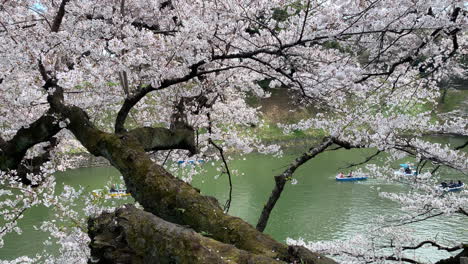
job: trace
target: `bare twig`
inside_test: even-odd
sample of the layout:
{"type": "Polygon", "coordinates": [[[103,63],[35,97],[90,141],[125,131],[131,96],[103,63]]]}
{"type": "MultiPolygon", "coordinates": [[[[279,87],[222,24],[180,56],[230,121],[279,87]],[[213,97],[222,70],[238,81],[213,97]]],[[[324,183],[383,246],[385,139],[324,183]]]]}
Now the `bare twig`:
{"type": "Polygon", "coordinates": [[[342,169],[346,169],[357,166],[365,164],[370,161],[375,157],[379,155],[379,154],[383,151],[379,150],[377,152],[372,155],[368,157],[363,161],[358,163],[351,164],[343,168],[339,168],[342,169]]]}
{"type": "MultiPolygon", "coordinates": [[[[11,223],[13,223],[17,221],[21,215],[25,212],[27,208],[23,208],[10,222],[11,223]]],[[[8,230],[8,225],[4,225],[6,226],[0,231],[0,234],[2,234],[8,230]]]]}
{"type": "Polygon", "coordinates": [[[172,152],[172,149],[170,149],[167,154],[164,161],[163,160],[162,166],[164,166],[167,161],[169,157],[171,152],[172,152]]]}
{"type": "Polygon", "coordinates": [[[233,190],[231,175],[227,162],[224,156],[224,152],[223,148],[222,148],[216,144],[214,142],[210,137],[209,139],[209,143],[213,145],[219,152],[220,154],[226,170],[226,174],[228,175],[229,183],[229,196],[224,206],[224,212],[227,213],[228,213],[231,204],[232,198],[232,188],[233,190]]]}
{"type": "Polygon", "coordinates": [[[468,216],[468,212],[464,209],[460,207],[458,211],[457,212],[466,216],[468,216]]]}

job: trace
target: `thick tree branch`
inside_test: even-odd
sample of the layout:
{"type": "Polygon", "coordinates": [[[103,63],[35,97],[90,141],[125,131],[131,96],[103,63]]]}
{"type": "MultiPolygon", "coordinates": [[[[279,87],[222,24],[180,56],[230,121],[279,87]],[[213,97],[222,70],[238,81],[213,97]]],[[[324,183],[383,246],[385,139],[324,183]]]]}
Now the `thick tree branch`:
{"type": "Polygon", "coordinates": [[[41,173],[41,166],[46,162],[50,161],[51,155],[51,151],[58,145],[58,141],[54,136],[49,140],[49,144],[42,150],[46,151],[42,154],[31,159],[23,160],[17,169],[17,175],[21,180],[22,184],[31,185],[35,187],[39,185],[39,183],[32,183],[30,179],[28,179],[28,174],[36,175],[41,173]]]}
{"type": "Polygon", "coordinates": [[[203,71],[199,71],[198,68],[206,63],[205,61],[201,61],[197,63],[190,66],[191,71],[186,75],[180,78],[166,79],[161,82],[160,86],[156,87],[149,85],[141,88],[134,94],[126,98],[122,106],[117,115],[115,123],[115,133],[121,133],[125,132],[125,122],[128,115],[131,109],[145,96],[149,93],[155,91],[164,89],[173,85],[186,82],[191,80],[197,77],[212,73],[215,73],[233,69],[238,67],[228,67],[211,70],[203,71]]]}
{"type": "Polygon", "coordinates": [[[422,247],[425,245],[430,245],[437,248],[439,250],[444,250],[448,252],[451,252],[466,248],[468,248],[468,244],[461,244],[454,247],[448,247],[442,246],[433,241],[423,241],[422,243],[421,241],[418,245],[414,246],[409,246],[403,247],[403,250],[414,250],[422,247]]]}
{"type": "Polygon", "coordinates": [[[6,141],[0,136],[0,151],[2,151],[7,145],[6,141]]]}
{"type": "Polygon", "coordinates": [[[306,152],[299,157],[281,174],[275,177],[275,185],[269,198],[263,209],[260,217],[257,223],[256,228],[261,232],[263,232],[267,224],[270,215],[276,203],[280,197],[286,183],[292,176],[296,169],[308,161],[327,149],[333,142],[332,138],[326,137],[317,147],[311,148],[306,152]]]}
{"type": "Polygon", "coordinates": [[[435,263],[436,264],[459,264],[461,263],[460,258],[463,257],[468,257],[468,247],[465,245],[463,250],[455,256],[451,257],[450,258],[441,260],[435,263]]]}
{"type": "Polygon", "coordinates": [[[13,138],[7,142],[4,143],[3,152],[0,152],[0,170],[4,170],[4,171],[17,169],[28,149],[39,143],[46,142],[48,141],[61,130],[58,123],[60,121],[55,117],[54,117],[51,111],[48,111],[37,120],[29,125],[28,127],[23,127],[19,129],[13,138]]]}
{"type": "Polygon", "coordinates": [[[144,148],[146,152],[147,151],[167,150],[176,149],[184,149],[189,150],[192,155],[197,153],[194,132],[192,129],[184,128],[179,128],[172,130],[166,128],[158,127],[154,128],[150,127],[143,127],[135,129],[123,134],[123,136],[128,135],[135,137],[144,148]]]}
{"type": "Polygon", "coordinates": [[[366,146],[364,145],[358,145],[352,144],[346,141],[341,140],[337,138],[333,138],[333,143],[341,147],[350,150],[348,149],[359,148],[366,148],[366,146]]]}
{"type": "Polygon", "coordinates": [[[100,260],[96,263],[119,263],[123,264],[140,263],[191,263],[195,264],[216,263],[246,263],[262,263],[266,264],[275,263],[286,263],[266,256],[253,254],[230,245],[225,244],[208,237],[210,233],[205,233],[205,237],[188,228],[168,222],[152,214],[138,209],[130,204],[111,213],[105,213],[97,218],[89,220],[89,232],[91,240],[92,257],[100,260]]]}
{"type": "MultiPolygon", "coordinates": [[[[140,21],[134,21],[130,23],[131,25],[139,30],[145,29],[150,31],[154,34],[164,35],[169,36],[171,36],[180,31],[176,29],[176,28],[168,30],[161,30],[159,26],[160,25],[154,24],[153,25],[140,21]]],[[[111,19],[105,19],[102,15],[96,16],[91,15],[93,14],[89,14],[85,15],[86,19],[91,20],[98,20],[105,21],[109,23],[113,23],[111,19]]]]}
{"type": "Polygon", "coordinates": [[[388,70],[384,72],[372,73],[368,73],[364,75],[364,77],[357,81],[355,82],[357,83],[361,83],[367,80],[372,77],[379,76],[386,76],[390,75],[395,71],[398,66],[403,64],[413,62],[414,60],[415,59],[411,56],[407,56],[409,57],[405,57],[396,62],[392,64],[388,70]]]}
{"type": "Polygon", "coordinates": [[[53,23],[51,29],[52,32],[58,32],[64,16],[65,14],[65,7],[69,0],[62,0],[58,11],[53,21],[53,23]]]}
{"type": "Polygon", "coordinates": [[[468,211],[462,208],[459,208],[459,210],[457,212],[466,216],[468,216],[468,211]]]}

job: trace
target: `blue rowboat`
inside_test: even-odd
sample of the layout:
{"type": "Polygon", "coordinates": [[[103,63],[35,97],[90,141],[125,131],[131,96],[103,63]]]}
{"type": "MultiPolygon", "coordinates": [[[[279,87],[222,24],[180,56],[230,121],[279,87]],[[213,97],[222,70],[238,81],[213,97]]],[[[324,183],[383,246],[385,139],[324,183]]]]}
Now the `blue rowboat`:
{"type": "Polygon", "coordinates": [[[461,185],[457,184],[445,187],[442,187],[442,185],[438,185],[437,187],[440,191],[447,192],[455,192],[463,190],[465,185],[463,182],[461,185]]]}
{"type": "Polygon", "coordinates": [[[339,181],[358,181],[365,180],[369,177],[349,177],[345,176],[341,178],[342,177],[336,176],[336,180],[339,181]]]}
{"type": "Polygon", "coordinates": [[[205,161],[201,159],[197,161],[195,160],[180,160],[176,162],[179,164],[187,163],[192,164],[202,163],[205,161]]]}

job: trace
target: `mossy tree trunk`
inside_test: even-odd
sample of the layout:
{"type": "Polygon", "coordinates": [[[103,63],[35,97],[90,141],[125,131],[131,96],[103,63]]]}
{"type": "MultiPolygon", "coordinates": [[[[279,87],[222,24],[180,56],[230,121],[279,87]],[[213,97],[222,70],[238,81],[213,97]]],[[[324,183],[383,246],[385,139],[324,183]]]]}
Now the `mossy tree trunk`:
{"type": "Polygon", "coordinates": [[[189,228],[168,222],[150,213],[138,209],[131,205],[127,205],[123,208],[120,208],[113,213],[104,213],[100,216],[89,220],[89,234],[92,241],[90,245],[95,263],[120,263],[124,264],[153,263],[188,263],[192,264],[221,263],[247,263],[266,264],[285,263],[262,255],[257,255],[237,248],[232,245],[222,243],[211,238],[202,235],[189,228]]]}
{"type": "MultiPolygon", "coordinates": [[[[161,166],[152,161],[145,151],[151,149],[184,148],[192,152],[194,151],[194,142],[193,131],[143,128],[117,134],[103,132],[95,128],[84,111],[76,106],[68,106],[62,103],[61,90],[57,85],[54,96],[49,97],[49,102],[58,115],[70,121],[68,128],[89,152],[97,156],[103,156],[116,168],[122,173],[128,189],[136,200],[143,206],[144,210],[169,222],[189,227],[199,233],[207,234],[212,238],[220,243],[232,245],[238,249],[273,260],[277,259],[285,262],[312,263],[335,263],[331,260],[300,247],[290,247],[275,240],[269,236],[260,232],[242,219],[225,214],[218,204],[217,200],[211,197],[201,195],[197,189],[170,174],[161,166]],[[167,143],[172,140],[172,147],[167,143]]],[[[177,243],[177,239],[172,242],[155,240],[159,243],[177,243]]]]}

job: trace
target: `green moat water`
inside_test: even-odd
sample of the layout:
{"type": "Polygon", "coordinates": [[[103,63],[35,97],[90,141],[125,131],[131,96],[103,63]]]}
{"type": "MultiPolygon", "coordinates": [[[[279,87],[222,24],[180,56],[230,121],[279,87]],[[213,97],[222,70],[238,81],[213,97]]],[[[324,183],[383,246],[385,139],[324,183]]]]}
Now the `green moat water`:
{"type": "MultiPolygon", "coordinates": [[[[391,184],[375,179],[359,182],[336,182],[334,178],[341,167],[353,162],[360,161],[372,150],[340,150],[321,154],[297,170],[293,177],[298,180],[298,184],[294,185],[288,183],[270,218],[269,223],[265,231],[281,242],[288,238],[302,238],[307,241],[344,239],[365,230],[371,218],[382,215],[394,215],[399,213],[397,204],[378,196],[379,191],[394,192],[408,192],[408,187],[403,184],[391,184]]],[[[229,214],[240,217],[254,225],[274,185],[274,176],[282,172],[285,168],[301,152],[297,151],[279,158],[257,154],[251,154],[230,162],[230,168],[239,171],[233,177],[233,198],[229,214]]],[[[0,261],[24,255],[33,256],[44,248],[42,242],[48,235],[34,230],[32,225],[40,225],[40,222],[51,218],[52,212],[46,208],[32,208],[26,212],[19,224],[24,231],[22,235],[8,234],[5,238],[5,246],[0,249],[0,261]]],[[[448,244],[463,241],[467,242],[468,236],[467,222],[465,218],[455,216],[450,218],[440,217],[410,225],[414,230],[414,234],[422,239],[436,239],[442,243],[448,244]]],[[[83,186],[89,191],[101,188],[112,178],[117,180],[119,172],[112,168],[82,168],[57,174],[57,186],[64,184],[75,186],[83,186]]],[[[194,179],[193,185],[201,190],[202,194],[215,196],[223,205],[228,196],[228,183],[226,175],[216,176],[219,174],[211,164],[201,164],[208,172],[194,179]]],[[[416,253],[428,262],[451,256],[444,252],[439,252],[432,247],[416,253]]],[[[466,183],[466,176],[448,171],[444,171],[444,179],[463,179],[466,183]]]]}

